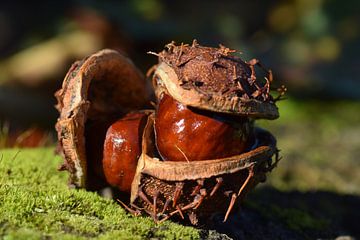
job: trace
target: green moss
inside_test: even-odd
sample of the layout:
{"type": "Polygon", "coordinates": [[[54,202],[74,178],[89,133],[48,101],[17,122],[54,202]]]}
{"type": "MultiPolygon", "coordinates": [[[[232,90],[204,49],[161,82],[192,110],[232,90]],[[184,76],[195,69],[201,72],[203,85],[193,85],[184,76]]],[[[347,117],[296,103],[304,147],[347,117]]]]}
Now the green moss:
{"type": "Polygon", "coordinates": [[[17,230],[12,229],[8,231],[6,237],[5,235],[4,240],[23,240],[21,239],[28,240],[33,240],[40,239],[42,235],[41,233],[32,229],[22,228],[18,229],[15,229],[17,230]]]}
{"type": "Polygon", "coordinates": [[[52,148],[48,149],[22,150],[2,150],[0,154],[1,159],[0,164],[0,237],[7,239],[38,239],[49,237],[56,239],[86,239],[90,238],[107,239],[141,239],[153,237],[164,239],[196,239],[200,237],[197,230],[189,227],[185,227],[169,222],[157,225],[149,218],[141,217],[135,218],[129,215],[113,201],[102,198],[94,193],[81,190],[72,190],[67,188],[67,174],[63,172],[58,172],[56,168],[60,161],[59,157],[55,157],[52,148]]]}

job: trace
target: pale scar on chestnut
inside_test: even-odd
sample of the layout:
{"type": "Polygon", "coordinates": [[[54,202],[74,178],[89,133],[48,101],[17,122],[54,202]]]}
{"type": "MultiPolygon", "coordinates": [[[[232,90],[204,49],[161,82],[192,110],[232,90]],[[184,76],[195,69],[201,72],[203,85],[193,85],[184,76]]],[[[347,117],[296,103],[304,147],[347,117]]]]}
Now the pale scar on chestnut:
{"type": "Polygon", "coordinates": [[[146,214],[151,216],[157,223],[172,219],[185,223],[199,225],[207,221],[213,214],[222,213],[225,222],[233,211],[245,197],[247,193],[259,183],[266,180],[266,176],[277,164],[280,159],[274,135],[265,130],[253,126],[256,119],[275,119],[279,117],[276,101],[282,99],[286,90],[284,86],[278,88],[278,96],[272,96],[270,90],[274,81],[272,71],[265,68],[259,60],[254,59],[247,61],[242,60],[235,51],[221,45],[217,47],[203,47],[195,41],[190,45],[169,43],[161,53],[150,52],[158,57],[158,63],[149,70],[147,80],[130,60],[113,50],[103,50],[75,63],[65,77],[62,88],[56,94],[58,102],[57,107],[60,114],[56,126],[58,137],[59,153],[64,157],[64,163],[59,169],[69,171],[69,184],[74,187],[95,190],[109,186],[120,192],[119,204],[135,216],[146,214]],[[150,106],[152,101],[154,109],[140,110],[150,106]],[[259,70],[264,77],[258,77],[259,70]],[[153,88],[148,87],[152,82],[153,88]],[[155,100],[151,99],[155,94],[155,100]]]}

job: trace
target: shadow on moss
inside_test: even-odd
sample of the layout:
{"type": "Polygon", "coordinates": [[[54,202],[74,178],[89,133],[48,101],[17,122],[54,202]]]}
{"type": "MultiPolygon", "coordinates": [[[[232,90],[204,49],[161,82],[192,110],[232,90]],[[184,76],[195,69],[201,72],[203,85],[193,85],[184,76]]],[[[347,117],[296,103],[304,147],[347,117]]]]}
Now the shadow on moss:
{"type": "Polygon", "coordinates": [[[215,215],[212,227],[218,231],[226,234],[235,239],[316,239],[320,238],[333,239],[339,236],[348,235],[352,236],[356,238],[360,237],[360,230],[358,227],[358,220],[360,217],[360,197],[355,195],[343,195],[330,192],[319,191],[317,192],[300,192],[296,191],[288,192],[282,192],[275,189],[266,187],[257,189],[251,194],[248,197],[239,211],[232,215],[227,223],[222,223],[223,215],[215,215]]]}

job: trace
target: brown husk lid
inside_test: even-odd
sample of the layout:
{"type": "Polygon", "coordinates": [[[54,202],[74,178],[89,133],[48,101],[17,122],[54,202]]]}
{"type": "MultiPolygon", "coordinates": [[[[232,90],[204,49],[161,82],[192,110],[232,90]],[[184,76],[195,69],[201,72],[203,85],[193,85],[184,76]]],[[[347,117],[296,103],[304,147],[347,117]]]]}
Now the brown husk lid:
{"type": "Polygon", "coordinates": [[[270,85],[272,81],[272,75],[271,70],[267,70],[255,59],[248,62],[243,61],[240,57],[232,55],[235,51],[220,45],[220,48],[205,47],[201,46],[194,40],[193,45],[183,44],[177,46],[173,43],[168,44],[165,50],[158,54],[152,53],[159,57],[159,64],[155,67],[155,71],[153,77],[153,83],[156,94],[159,98],[162,92],[166,92],[175,99],[183,104],[197,108],[218,112],[228,113],[255,118],[277,119],[279,115],[274,99],[270,94],[270,85]],[[255,66],[259,66],[268,75],[263,79],[257,79],[255,71],[255,66]]]}

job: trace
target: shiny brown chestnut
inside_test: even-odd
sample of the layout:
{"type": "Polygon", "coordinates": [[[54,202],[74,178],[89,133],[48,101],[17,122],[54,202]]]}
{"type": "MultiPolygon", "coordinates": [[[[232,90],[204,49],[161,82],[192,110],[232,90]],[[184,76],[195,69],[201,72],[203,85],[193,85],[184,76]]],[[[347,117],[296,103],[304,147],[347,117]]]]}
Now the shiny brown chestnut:
{"type": "Polygon", "coordinates": [[[178,161],[184,161],[205,160],[221,158],[237,155],[244,152],[252,145],[253,139],[253,129],[251,120],[245,117],[233,116],[190,108],[175,100],[167,94],[163,94],[159,102],[155,120],[156,142],[158,150],[163,160],[178,161]]]}
{"type": "Polygon", "coordinates": [[[124,192],[130,193],[132,183],[136,170],[138,159],[141,153],[141,143],[142,135],[147,119],[147,114],[142,112],[136,112],[134,113],[130,113],[118,120],[109,127],[107,131],[104,144],[103,161],[103,168],[106,180],[109,184],[124,192]]]}

